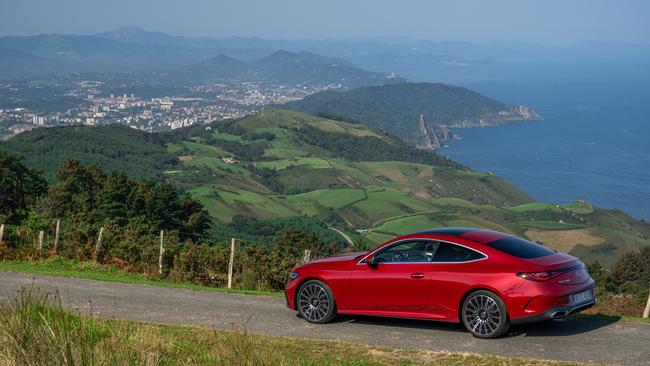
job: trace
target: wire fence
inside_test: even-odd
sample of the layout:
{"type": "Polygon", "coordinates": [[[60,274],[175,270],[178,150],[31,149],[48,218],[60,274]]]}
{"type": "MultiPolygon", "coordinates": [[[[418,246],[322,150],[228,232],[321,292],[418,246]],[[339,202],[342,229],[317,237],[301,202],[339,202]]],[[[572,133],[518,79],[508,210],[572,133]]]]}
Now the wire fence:
{"type": "MultiPolygon", "coordinates": [[[[93,261],[100,264],[114,264],[150,275],[156,274],[158,279],[188,281],[231,289],[237,285],[251,290],[264,289],[280,289],[290,270],[295,265],[309,261],[312,257],[312,249],[307,249],[297,258],[283,258],[264,247],[253,245],[245,245],[244,241],[231,237],[229,248],[222,246],[208,246],[179,241],[179,236],[189,237],[206,242],[216,243],[217,239],[210,235],[160,230],[139,230],[139,237],[134,244],[123,238],[116,241],[115,237],[125,233],[123,229],[111,227],[84,228],[84,235],[79,235],[74,228],[66,230],[60,220],[55,220],[48,228],[35,230],[13,227],[14,232],[10,234],[8,225],[0,224],[0,248],[7,247],[8,238],[14,239],[13,248],[26,247],[21,250],[16,250],[12,259],[23,260],[51,258],[59,256],[69,258],[93,261]],[[121,241],[132,245],[126,249],[116,248],[121,241]],[[125,263],[120,257],[128,258],[125,263]],[[33,240],[33,245],[28,244],[33,240]],[[81,244],[76,241],[86,242],[81,244]]],[[[0,261],[4,258],[0,249],[0,261]]]]}

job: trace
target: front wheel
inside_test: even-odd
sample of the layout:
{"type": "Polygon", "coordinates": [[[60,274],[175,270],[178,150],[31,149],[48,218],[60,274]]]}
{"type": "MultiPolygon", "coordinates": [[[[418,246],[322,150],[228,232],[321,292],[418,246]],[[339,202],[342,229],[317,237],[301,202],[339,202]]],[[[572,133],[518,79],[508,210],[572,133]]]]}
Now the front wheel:
{"type": "Polygon", "coordinates": [[[510,322],[505,305],[501,299],[495,294],[486,290],[481,290],[473,293],[468,296],[463,303],[461,313],[463,323],[467,330],[471,332],[475,337],[482,338],[496,338],[507,332],[510,326],[510,322]]]}
{"type": "Polygon", "coordinates": [[[298,311],[301,317],[311,323],[323,324],[330,321],[336,317],[336,304],[331,289],[324,282],[317,280],[310,280],[301,285],[297,294],[298,311]]]}

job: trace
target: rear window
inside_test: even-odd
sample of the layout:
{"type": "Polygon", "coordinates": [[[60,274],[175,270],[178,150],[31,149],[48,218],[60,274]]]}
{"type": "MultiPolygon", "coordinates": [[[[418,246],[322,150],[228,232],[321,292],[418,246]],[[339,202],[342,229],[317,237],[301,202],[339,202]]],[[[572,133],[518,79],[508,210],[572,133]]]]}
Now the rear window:
{"type": "Polygon", "coordinates": [[[507,237],[486,244],[491,247],[516,257],[527,259],[538,258],[554,254],[555,252],[539,244],[523,239],[516,237],[507,237]]]}
{"type": "Polygon", "coordinates": [[[463,262],[476,260],[484,258],[485,256],[473,250],[463,247],[444,242],[441,242],[438,247],[433,258],[433,262],[463,262]]]}

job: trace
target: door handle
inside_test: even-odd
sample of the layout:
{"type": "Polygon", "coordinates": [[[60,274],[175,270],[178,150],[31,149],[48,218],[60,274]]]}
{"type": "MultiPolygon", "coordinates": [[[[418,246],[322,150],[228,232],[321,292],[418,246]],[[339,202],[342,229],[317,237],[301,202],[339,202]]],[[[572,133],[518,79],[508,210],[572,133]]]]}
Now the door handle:
{"type": "Polygon", "coordinates": [[[412,273],[410,276],[410,277],[415,279],[424,278],[424,273],[412,273]]]}

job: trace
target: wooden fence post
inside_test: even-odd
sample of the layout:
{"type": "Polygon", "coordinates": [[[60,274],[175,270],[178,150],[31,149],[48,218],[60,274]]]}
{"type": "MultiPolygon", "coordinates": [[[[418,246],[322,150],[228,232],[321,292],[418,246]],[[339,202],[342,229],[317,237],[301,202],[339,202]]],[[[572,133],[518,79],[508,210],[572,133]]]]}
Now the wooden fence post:
{"type": "Polygon", "coordinates": [[[42,251],[43,247],[44,232],[42,229],[40,232],[39,230],[38,241],[38,249],[39,253],[42,251]]]}
{"type": "Polygon", "coordinates": [[[162,277],[163,271],[163,264],[164,244],[164,231],[162,230],[160,230],[160,240],[159,259],[158,263],[159,267],[159,275],[161,275],[162,277]]]}
{"type": "Polygon", "coordinates": [[[95,258],[97,259],[101,245],[102,237],[104,229],[105,228],[101,227],[99,232],[97,241],[95,249],[95,258]]]}
{"type": "Polygon", "coordinates": [[[309,249],[305,249],[303,259],[303,261],[301,262],[305,263],[309,261],[311,252],[309,249]]]}
{"type": "Polygon", "coordinates": [[[650,293],[648,293],[648,301],[645,305],[645,310],[643,312],[643,317],[646,318],[650,316],[650,293]]]}
{"type": "Polygon", "coordinates": [[[2,243],[4,232],[5,225],[4,224],[0,224],[0,246],[2,243]]]}
{"type": "Polygon", "coordinates": [[[228,277],[227,288],[229,289],[233,288],[232,287],[233,267],[234,263],[235,248],[236,242],[237,239],[233,238],[232,237],[231,244],[231,248],[229,264],[228,271],[228,277]]]}
{"type": "Polygon", "coordinates": [[[56,222],[55,235],[53,247],[54,247],[54,254],[56,255],[58,252],[58,246],[60,230],[60,219],[57,219],[56,222]]]}

